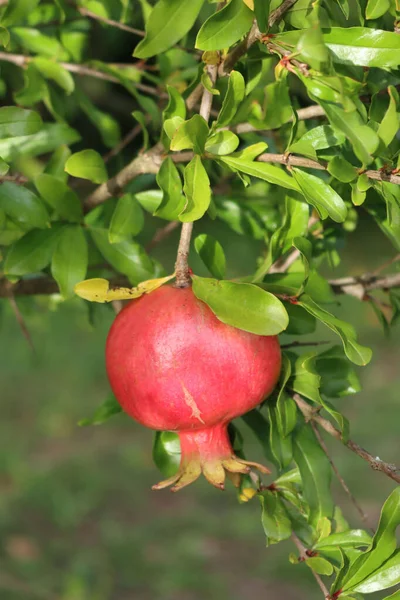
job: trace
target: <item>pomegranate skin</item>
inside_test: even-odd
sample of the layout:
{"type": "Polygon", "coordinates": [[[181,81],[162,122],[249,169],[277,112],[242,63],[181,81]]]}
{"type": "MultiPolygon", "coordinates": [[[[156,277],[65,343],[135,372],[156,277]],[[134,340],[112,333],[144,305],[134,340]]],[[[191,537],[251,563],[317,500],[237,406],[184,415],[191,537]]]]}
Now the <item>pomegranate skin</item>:
{"type": "MultiPolygon", "coordinates": [[[[109,333],[106,346],[106,367],[112,389],[123,410],[140,423],[151,429],[177,431],[180,435],[182,453],[180,475],[155,487],[163,487],[181,479],[173,489],[178,489],[196,479],[201,472],[217,487],[223,487],[223,469],[218,461],[231,459],[234,455],[225,429],[229,421],[251,410],[272,392],[278,380],[281,366],[280,346],[276,336],[258,336],[227,325],[218,320],[207,305],[196,298],[191,288],[180,289],[164,285],[151,293],[129,303],[117,316],[109,333]]],[[[242,464],[240,472],[248,472],[249,468],[242,464]]]]}
{"type": "Polygon", "coordinates": [[[151,293],[129,303],[116,318],[108,336],[106,348],[106,363],[109,380],[116,397],[126,412],[137,421],[149,428],[159,430],[176,430],[199,429],[223,422],[228,422],[257,406],[275,388],[281,365],[280,347],[276,337],[259,336],[228,326],[219,321],[206,304],[197,299],[190,288],[179,289],[164,285],[151,293]]]}

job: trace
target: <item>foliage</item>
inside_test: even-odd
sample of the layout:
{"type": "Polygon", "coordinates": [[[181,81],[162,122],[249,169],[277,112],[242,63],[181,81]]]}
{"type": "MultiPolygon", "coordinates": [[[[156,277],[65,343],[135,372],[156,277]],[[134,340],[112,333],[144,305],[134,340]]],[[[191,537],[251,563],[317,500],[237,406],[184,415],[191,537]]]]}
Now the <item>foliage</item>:
{"type": "MultiPolygon", "coordinates": [[[[245,417],[278,474],[268,489],[245,477],[237,496],[243,502],[258,494],[262,508],[262,524],[269,545],[294,537],[301,554],[293,562],[305,562],[314,573],[333,578],[331,598],[353,598],[399,584],[400,554],[395,538],[400,519],[399,487],[385,501],[377,530],[372,540],[365,531],[351,529],[340,517],[331,494],[332,466],[315,428],[318,423],[349,446],[349,424],[336,407],[335,399],[361,390],[353,365],[367,365],[372,351],[359,343],[354,326],[336,317],[336,293],[347,293],[370,303],[388,332],[387,303],[393,308],[392,326],[399,317],[399,276],[368,276],[331,281],[325,274],[338,266],[344,238],[356,228],[360,214],[368,213],[396,249],[400,250],[399,100],[400,37],[397,32],[398,4],[395,0],[270,0],[232,0],[222,6],[213,2],[174,0],[119,2],[16,0],[0,7],[2,76],[0,90],[7,105],[0,108],[0,297],[59,290],[59,311],[69,302],[84,302],[73,295],[100,302],[120,301],[148,293],[172,277],[149,252],[181,221],[184,232],[202,218],[218,221],[245,238],[260,241],[259,260],[233,281],[228,278],[231,269],[220,240],[204,234],[197,235],[193,246],[212,278],[193,275],[193,291],[223,322],[264,336],[285,332],[294,345],[285,355],[281,383],[273,399],[245,417]],[[92,43],[98,29],[105,35],[126,35],[133,50],[133,61],[122,64],[103,60],[107,54],[92,43]],[[134,109],[130,115],[116,118],[111,106],[96,105],[88,80],[98,82],[105,97],[116,86],[134,109]],[[339,338],[330,349],[305,351],[295,347],[321,323],[339,338]],[[315,420],[304,412],[304,405],[324,412],[329,419],[315,420]],[[82,119],[93,123],[93,141],[81,135],[82,119]],[[143,145],[133,158],[128,145],[136,136],[143,145]],[[161,228],[150,243],[145,233],[148,226],[161,228]],[[392,289],[385,303],[372,290],[392,289]],[[124,139],[120,131],[128,126],[131,130],[124,139]]],[[[155,464],[169,475],[177,465],[177,446],[172,434],[157,434],[154,446],[155,464]]],[[[92,419],[81,421],[84,425],[102,423],[119,410],[110,396],[92,419]]],[[[370,464],[390,475],[390,466],[376,464],[370,464]]],[[[55,297],[43,301],[51,307],[55,297]]]]}

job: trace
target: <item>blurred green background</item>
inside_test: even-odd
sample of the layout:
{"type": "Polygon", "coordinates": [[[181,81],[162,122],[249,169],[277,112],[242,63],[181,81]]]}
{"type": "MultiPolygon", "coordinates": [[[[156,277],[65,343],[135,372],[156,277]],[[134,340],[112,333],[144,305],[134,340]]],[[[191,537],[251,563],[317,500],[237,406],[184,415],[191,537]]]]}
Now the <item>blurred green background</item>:
{"type": "MultiPolygon", "coordinates": [[[[90,415],[109,393],[104,367],[103,345],[114,314],[109,306],[96,306],[93,327],[89,323],[87,306],[78,299],[48,309],[46,299],[37,299],[35,304],[19,298],[19,303],[37,351],[33,355],[6,300],[1,302],[0,357],[0,596],[1,600],[211,600],[263,598],[298,600],[320,598],[321,593],[305,565],[291,566],[287,557],[294,549],[290,541],[266,549],[257,499],[239,506],[233,488],[219,492],[201,480],[177,494],[151,491],[150,486],[161,477],[151,459],[152,434],[120,414],[101,426],[78,428],[77,421],[90,415]]],[[[370,307],[350,297],[340,298],[336,313],[356,325],[362,343],[371,345],[375,353],[370,366],[359,370],[363,385],[362,393],[339,401],[340,409],[350,418],[352,438],[386,461],[400,461],[398,330],[387,339],[370,307]]],[[[334,441],[326,440],[339,469],[370,518],[371,525],[376,524],[381,505],[393,486],[384,475],[371,471],[365,463],[334,441]]],[[[349,235],[342,262],[335,275],[369,272],[393,256],[393,250],[368,218],[363,216],[358,232],[349,235]]],[[[218,236],[227,253],[232,274],[250,269],[260,244],[230,231],[219,223],[218,236]]],[[[362,526],[361,520],[335,480],[334,492],[352,526],[362,526]]],[[[153,253],[171,268],[177,241],[176,232],[153,253]]],[[[255,440],[239,422],[246,439],[246,454],[261,458],[255,440]]],[[[196,225],[196,232],[213,232],[216,225],[206,220],[196,225]]],[[[309,337],[331,339],[330,333],[322,330],[309,337]]],[[[145,235],[150,237],[155,224],[149,223],[145,235]]],[[[191,265],[200,270],[194,256],[191,265]]]]}

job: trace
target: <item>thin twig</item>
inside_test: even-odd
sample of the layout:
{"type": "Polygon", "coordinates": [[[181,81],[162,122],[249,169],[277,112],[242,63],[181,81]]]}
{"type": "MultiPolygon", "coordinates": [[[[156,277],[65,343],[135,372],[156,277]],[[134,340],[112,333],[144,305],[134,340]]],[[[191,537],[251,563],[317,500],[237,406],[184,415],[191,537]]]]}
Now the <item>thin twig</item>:
{"type": "MultiPolygon", "coordinates": [[[[306,548],[296,534],[293,531],[291,537],[299,552],[299,561],[305,561],[308,557],[306,553],[306,548]]],[[[323,594],[326,600],[330,600],[331,597],[328,590],[320,576],[312,568],[311,571],[323,594]]]]}
{"type": "Polygon", "coordinates": [[[14,296],[11,292],[8,298],[11,307],[13,311],[22,333],[26,339],[34,355],[35,353],[35,349],[31,335],[23,317],[20,311],[14,296]]]}
{"type": "Polygon", "coordinates": [[[133,127],[124,138],[106,154],[103,157],[104,162],[108,162],[112,158],[117,155],[130,143],[140,134],[142,130],[142,126],[138,123],[134,128],[133,127]]]}
{"type": "Polygon", "coordinates": [[[326,455],[337,478],[340,484],[352,503],[359,514],[362,520],[367,527],[374,535],[374,531],[370,527],[367,514],[364,511],[352,493],[347,484],[340,473],[336,465],[330,455],[329,451],[321,434],[315,422],[311,421],[311,426],[320,445],[322,449],[326,455]]]}
{"type": "MultiPolygon", "coordinates": [[[[383,472],[385,474],[393,480],[400,484],[400,470],[393,464],[387,463],[383,461],[378,457],[373,457],[371,454],[356,443],[351,440],[347,440],[344,444],[353,452],[368,463],[372,469],[383,472]]],[[[342,436],[341,432],[328,420],[315,413],[314,408],[298,394],[294,392],[293,397],[298,407],[305,417],[306,421],[313,421],[319,425],[330,435],[343,443],[342,436]]]]}
{"type": "MultiPolygon", "coordinates": [[[[298,120],[306,120],[325,116],[325,113],[322,108],[318,105],[311,105],[311,106],[299,109],[296,111],[298,120]]],[[[256,132],[260,133],[264,131],[271,131],[270,127],[265,129],[256,127],[248,123],[241,123],[231,128],[231,132],[232,131],[238,134],[242,134],[247,133],[256,132]]],[[[287,122],[289,123],[293,121],[293,117],[290,117],[287,122]]],[[[273,128],[272,130],[281,128],[281,124],[278,126],[273,128]]],[[[225,128],[229,130],[229,127],[225,128]]]]}
{"type": "Polygon", "coordinates": [[[153,237],[150,241],[145,248],[148,253],[156,246],[169,236],[173,231],[179,227],[180,223],[179,221],[171,221],[166,225],[156,231],[153,237]]]}
{"type": "Polygon", "coordinates": [[[109,19],[105,17],[99,15],[87,9],[82,7],[76,6],[76,10],[83,16],[86,16],[94,20],[98,21],[127,32],[136,35],[143,37],[145,36],[145,32],[143,31],[129,26],[114,20],[109,19]]]}
{"type": "Polygon", "coordinates": [[[398,254],[393,257],[381,265],[373,271],[373,275],[377,275],[396,262],[400,261],[400,254],[398,254]]]}

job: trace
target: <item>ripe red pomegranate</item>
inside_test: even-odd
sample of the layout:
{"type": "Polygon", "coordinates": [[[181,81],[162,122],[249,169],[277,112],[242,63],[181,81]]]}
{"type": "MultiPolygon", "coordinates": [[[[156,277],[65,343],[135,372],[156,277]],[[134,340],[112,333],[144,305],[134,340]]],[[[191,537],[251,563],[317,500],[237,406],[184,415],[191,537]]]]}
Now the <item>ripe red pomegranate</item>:
{"type": "Polygon", "coordinates": [[[181,447],[181,461],[179,470],[173,477],[154,486],[155,490],[175,484],[171,490],[176,491],[197,479],[202,472],[210,483],[223,490],[226,471],[235,485],[239,485],[241,473],[247,473],[252,465],[265,472],[270,472],[264,467],[238,458],[234,455],[227,431],[227,425],[233,419],[256,407],[275,387],[280,373],[281,357],[279,342],[276,336],[258,336],[220,322],[207,305],[196,298],[190,287],[182,289],[164,285],[150,294],[130,302],[117,316],[108,336],[106,348],[106,363],[108,375],[114,394],[124,410],[138,422],[154,430],[178,431],[181,447]]]}

